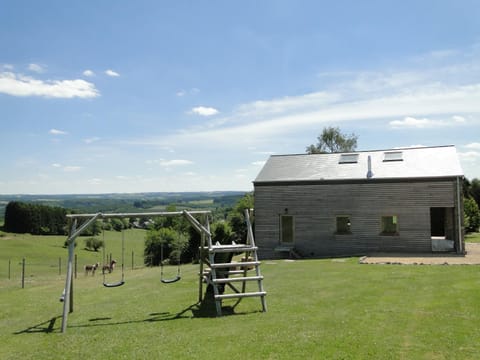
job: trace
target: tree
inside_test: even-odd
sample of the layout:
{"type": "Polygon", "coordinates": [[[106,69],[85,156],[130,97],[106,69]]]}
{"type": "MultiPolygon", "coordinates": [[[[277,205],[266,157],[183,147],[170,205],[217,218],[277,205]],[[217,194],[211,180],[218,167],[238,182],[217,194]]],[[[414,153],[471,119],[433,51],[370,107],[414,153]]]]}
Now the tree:
{"type": "Polygon", "coordinates": [[[478,206],[476,202],[473,198],[465,198],[464,203],[465,227],[467,232],[477,232],[480,226],[480,211],[478,206]]]}
{"type": "Polygon", "coordinates": [[[312,144],[305,149],[308,154],[329,153],[348,152],[354,152],[357,146],[357,141],[358,137],[353,133],[349,135],[342,133],[338,127],[327,127],[323,129],[322,134],[317,137],[318,141],[316,145],[312,144]]]}
{"type": "Polygon", "coordinates": [[[239,242],[245,242],[247,237],[247,227],[245,221],[244,213],[245,209],[250,209],[254,208],[254,197],[253,193],[247,193],[240,199],[238,201],[230,213],[227,218],[230,226],[233,232],[233,240],[239,242]]]}
{"type": "Polygon", "coordinates": [[[94,237],[90,237],[86,239],[85,240],[85,248],[89,250],[92,250],[96,252],[101,248],[104,247],[104,241],[100,239],[94,237]]]}

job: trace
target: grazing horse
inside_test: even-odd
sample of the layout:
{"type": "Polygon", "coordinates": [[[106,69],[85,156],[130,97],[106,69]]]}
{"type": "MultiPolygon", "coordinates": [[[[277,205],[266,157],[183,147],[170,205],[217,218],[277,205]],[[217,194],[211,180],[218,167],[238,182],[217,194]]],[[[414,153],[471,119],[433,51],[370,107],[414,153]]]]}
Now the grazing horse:
{"type": "Polygon", "coordinates": [[[95,274],[95,272],[99,265],[99,263],[96,263],[92,265],[85,265],[84,268],[85,272],[85,276],[87,276],[89,272],[92,272],[92,276],[96,275],[95,274]]]}
{"type": "Polygon", "coordinates": [[[117,262],[115,260],[111,260],[110,264],[104,264],[102,268],[102,273],[104,274],[107,270],[109,274],[110,273],[111,273],[115,267],[115,266],[117,262]]]}

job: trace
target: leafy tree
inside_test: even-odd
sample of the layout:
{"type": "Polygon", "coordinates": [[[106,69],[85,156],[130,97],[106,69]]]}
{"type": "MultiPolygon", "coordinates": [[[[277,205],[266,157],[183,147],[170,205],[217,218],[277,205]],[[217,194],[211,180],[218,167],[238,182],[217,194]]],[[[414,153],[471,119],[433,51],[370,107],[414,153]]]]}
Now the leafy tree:
{"type": "Polygon", "coordinates": [[[163,252],[163,260],[169,259],[168,260],[170,264],[177,264],[181,259],[181,255],[188,243],[188,238],[185,234],[178,232],[171,228],[165,227],[157,230],[153,229],[148,231],[146,236],[144,254],[144,263],[148,266],[159,266],[162,260],[162,250],[163,252]]]}
{"type": "Polygon", "coordinates": [[[5,222],[4,227],[6,231],[18,233],[30,233],[36,235],[61,235],[65,234],[66,221],[66,210],[62,208],[22,202],[13,201],[8,203],[5,210],[5,222]]]}
{"type": "Polygon", "coordinates": [[[245,242],[247,235],[247,227],[245,221],[244,213],[245,209],[250,209],[254,208],[254,197],[253,193],[246,193],[236,204],[230,213],[227,218],[230,226],[233,232],[233,240],[239,242],[245,242]]]}
{"type": "Polygon", "coordinates": [[[464,201],[465,228],[467,232],[478,232],[480,225],[480,211],[478,206],[476,202],[473,198],[466,198],[464,201]]]}
{"type": "Polygon", "coordinates": [[[100,239],[94,237],[90,237],[86,239],[85,240],[85,245],[86,249],[95,251],[96,253],[100,248],[104,247],[104,241],[100,239]]]}
{"type": "Polygon", "coordinates": [[[470,193],[471,197],[475,200],[478,206],[480,207],[480,180],[476,178],[474,178],[471,182],[470,189],[470,193]]]}
{"type": "Polygon", "coordinates": [[[349,152],[354,152],[357,146],[357,141],[358,137],[353,133],[349,135],[342,133],[338,127],[326,127],[318,137],[317,136],[318,142],[315,146],[314,144],[310,145],[305,149],[308,154],[328,153],[349,152]]]}

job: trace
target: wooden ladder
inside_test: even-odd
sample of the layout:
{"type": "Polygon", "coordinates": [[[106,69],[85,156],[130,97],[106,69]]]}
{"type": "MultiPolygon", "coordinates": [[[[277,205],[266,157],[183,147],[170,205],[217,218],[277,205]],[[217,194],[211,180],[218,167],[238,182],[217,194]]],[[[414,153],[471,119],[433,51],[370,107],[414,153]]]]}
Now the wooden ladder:
{"type": "Polygon", "coordinates": [[[261,263],[258,258],[257,251],[257,247],[254,240],[250,217],[250,209],[245,209],[245,217],[247,228],[247,240],[245,244],[237,244],[233,243],[228,245],[212,244],[210,233],[206,238],[207,246],[202,247],[201,250],[208,252],[208,263],[205,264],[211,269],[204,272],[201,265],[201,274],[202,280],[212,287],[218,317],[222,315],[222,299],[240,299],[248,297],[259,297],[261,302],[262,310],[265,313],[267,309],[265,297],[267,293],[264,289],[263,284],[264,277],[261,273],[260,267],[261,263]],[[256,282],[258,289],[257,291],[247,291],[247,282],[256,282]],[[242,261],[232,261],[233,255],[245,254],[242,261]],[[227,293],[227,289],[232,291],[227,293]]]}

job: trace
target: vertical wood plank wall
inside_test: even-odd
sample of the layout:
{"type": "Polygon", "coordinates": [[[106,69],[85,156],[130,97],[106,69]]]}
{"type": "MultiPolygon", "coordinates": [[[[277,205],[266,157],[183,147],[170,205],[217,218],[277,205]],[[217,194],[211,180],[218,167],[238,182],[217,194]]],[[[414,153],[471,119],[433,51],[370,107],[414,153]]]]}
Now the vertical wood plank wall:
{"type": "MultiPolygon", "coordinates": [[[[375,252],[432,252],[431,241],[430,207],[454,208],[456,203],[456,190],[455,179],[449,180],[444,179],[435,181],[379,182],[296,184],[255,184],[255,236],[260,255],[265,258],[275,258],[280,256],[273,250],[280,244],[279,223],[279,216],[286,213],[295,217],[295,249],[305,257],[314,257],[344,255],[357,255],[375,252]],[[399,235],[381,235],[381,216],[397,215],[399,235]],[[336,234],[336,215],[349,215],[351,223],[351,234],[336,234]]],[[[448,232],[455,234],[453,240],[458,243],[458,231],[448,232]]],[[[455,219],[450,219],[448,225],[456,224],[455,219]]],[[[451,215],[457,211],[446,211],[451,215]]]]}

